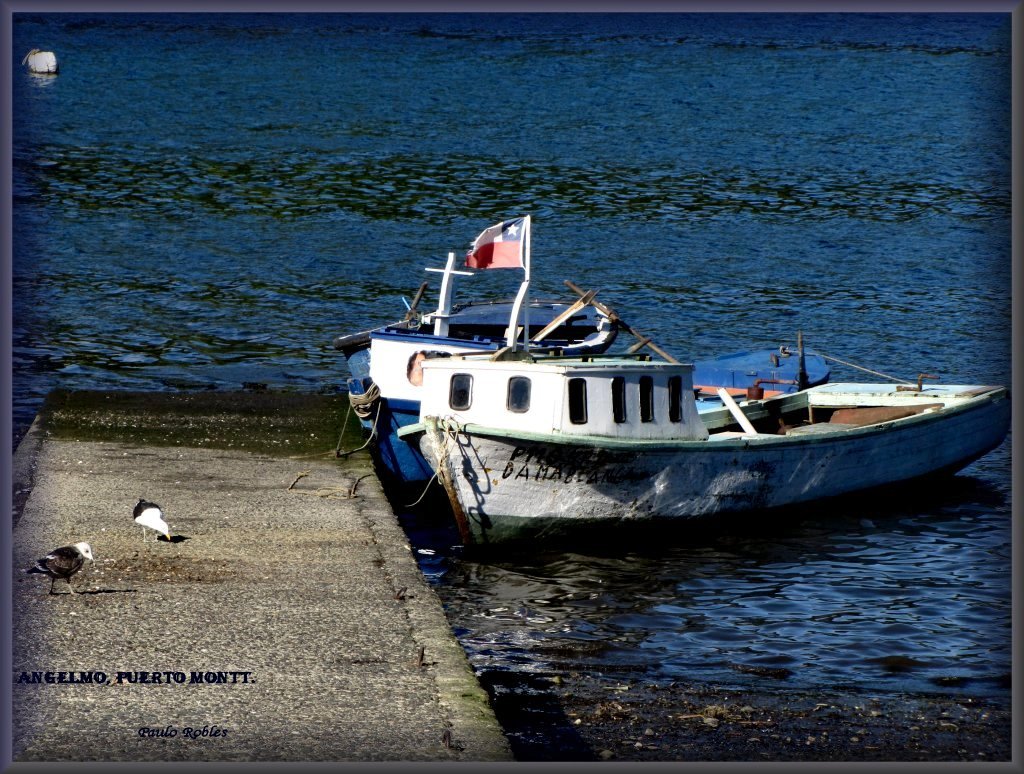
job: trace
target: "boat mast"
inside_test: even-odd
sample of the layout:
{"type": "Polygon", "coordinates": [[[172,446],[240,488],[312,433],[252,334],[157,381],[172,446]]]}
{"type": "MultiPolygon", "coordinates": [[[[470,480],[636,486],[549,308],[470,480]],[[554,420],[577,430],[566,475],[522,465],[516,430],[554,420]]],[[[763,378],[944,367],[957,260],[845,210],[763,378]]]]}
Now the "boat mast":
{"type": "Polygon", "coordinates": [[[445,269],[426,267],[426,271],[438,272],[443,273],[438,307],[432,316],[434,320],[434,335],[447,337],[449,330],[449,319],[451,311],[453,294],[451,288],[454,275],[473,276],[473,272],[454,270],[455,252],[449,252],[445,269]]]}
{"type": "Polygon", "coordinates": [[[527,214],[524,218],[522,240],[524,277],[516,298],[511,315],[506,337],[506,342],[513,352],[517,350],[517,336],[519,316],[522,310],[524,332],[523,351],[529,351],[529,313],[528,292],[530,280],[530,250],[531,216],[527,214]]]}

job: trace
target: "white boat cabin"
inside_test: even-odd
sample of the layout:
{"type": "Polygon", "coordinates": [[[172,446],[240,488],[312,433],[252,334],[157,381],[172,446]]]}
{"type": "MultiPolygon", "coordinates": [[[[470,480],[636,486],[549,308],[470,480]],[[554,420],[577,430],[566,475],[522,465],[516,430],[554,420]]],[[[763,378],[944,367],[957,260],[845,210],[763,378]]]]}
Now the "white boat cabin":
{"type": "Polygon", "coordinates": [[[485,355],[474,355],[430,358],[424,362],[420,417],[433,416],[500,429],[579,436],[619,437],[626,439],[706,440],[709,434],[697,411],[692,382],[692,366],[624,357],[533,357],[521,352],[508,359],[485,355]]]}
{"type": "Polygon", "coordinates": [[[428,355],[463,353],[474,348],[493,353],[490,342],[474,342],[419,334],[411,335],[407,332],[384,330],[371,333],[371,350],[369,374],[373,382],[380,388],[381,394],[393,400],[420,401],[422,390],[420,379],[417,373],[420,364],[428,355]]]}

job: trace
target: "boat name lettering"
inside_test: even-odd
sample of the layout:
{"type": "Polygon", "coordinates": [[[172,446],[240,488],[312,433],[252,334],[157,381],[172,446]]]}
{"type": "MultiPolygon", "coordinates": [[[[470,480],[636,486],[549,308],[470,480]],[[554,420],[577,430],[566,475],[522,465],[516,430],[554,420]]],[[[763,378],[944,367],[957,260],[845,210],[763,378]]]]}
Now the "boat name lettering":
{"type": "Polygon", "coordinates": [[[618,483],[641,480],[648,477],[646,473],[632,469],[618,457],[604,450],[595,450],[589,453],[576,449],[560,450],[518,446],[512,451],[502,473],[502,479],[531,479],[535,481],[561,481],[565,483],[618,483]]]}

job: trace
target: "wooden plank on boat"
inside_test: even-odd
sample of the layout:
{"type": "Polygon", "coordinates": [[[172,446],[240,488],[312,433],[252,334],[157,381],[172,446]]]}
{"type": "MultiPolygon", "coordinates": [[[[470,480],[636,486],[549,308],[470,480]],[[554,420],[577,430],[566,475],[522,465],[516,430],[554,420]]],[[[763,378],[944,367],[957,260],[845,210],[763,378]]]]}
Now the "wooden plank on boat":
{"type": "Polygon", "coordinates": [[[726,389],[720,387],[717,392],[723,402],[743,429],[747,435],[754,436],[758,434],[755,428],[726,389]]]}
{"type": "Polygon", "coordinates": [[[627,352],[630,354],[637,352],[647,345],[651,343],[651,339],[647,337],[643,337],[638,339],[638,340],[635,344],[628,348],[627,352]]]}
{"type": "MultiPolygon", "coordinates": [[[[668,362],[676,364],[681,362],[666,352],[653,342],[624,321],[615,311],[596,300],[591,300],[592,305],[620,327],[643,342],[641,346],[647,346],[668,362]]],[[[565,285],[582,297],[587,293],[569,280],[564,280],[565,285]]]]}
{"type": "MultiPolygon", "coordinates": [[[[695,384],[692,387],[701,395],[711,395],[715,394],[718,387],[713,385],[695,384]]],[[[724,387],[734,398],[741,399],[747,399],[748,393],[746,388],[724,387]]],[[[783,394],[783,390],[774,390],[764,389],[762,399],[771,398],[783,394]]]]}
{"type": "Polygon", "coordinates": [[[941,408],[945,404],[939,403],[933,403],[907,407],[885,406],[842,408],[836,410],[829,420],[829,424],[840,424],[858,426],[862,426],[890,421],[916,415],[922,413],[928,409],[941,408]]]}
{"type": "Polygon", "coordinates": [[[540,342],[563,323],[593,301],[597,291],[589,291],[556,317],[532,339],[532,343],[540,342]]]}

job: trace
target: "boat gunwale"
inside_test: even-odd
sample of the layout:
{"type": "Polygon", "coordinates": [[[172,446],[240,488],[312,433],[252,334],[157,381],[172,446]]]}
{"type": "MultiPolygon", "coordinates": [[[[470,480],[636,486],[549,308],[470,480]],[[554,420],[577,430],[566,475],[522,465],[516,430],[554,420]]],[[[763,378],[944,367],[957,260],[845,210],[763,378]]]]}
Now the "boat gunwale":
{"type": "MultiPolygon", "coordinates": [[[[725,451],[751,446],[762,447],[827,444],[854,438],[898,431],[925,423],[934,423],[958,414],[982,410],[997,402],[1010,399],[1006,387],[995,387],[989,392],[972,396],[938,410],[860,426],[836,425],[833,432],[786,435],[769,434],[739,435],[717,440],[714,432],[706,439],[627,438],[612,436],[557,433],[541,433],[510,428],[500,428],[473,422],[456,424],[460,433],[534,443],[601,448],[617,451],[707,451],[717,449],[725,451]]],[[[410,443],[413,436],[427,432],[427,422],[432,420],[440,426],[455,419],[430,416],[398,429],[397,435],[410,443]]],[[[769,400],[792,402],[806,393],[794,393],[780,396],[769,400]]],[[[921,398],[935,398],[922,392],[921,398]]],[[[727,412],[727,408],[714,411],[727,412]]],[[[762,401],[758,406],[770,401],[762,401]]]]}
{"type": "MultiPolygon", "coordinates": [[[[503,346],[505,339],[499,335],[492,336],[476,334],[471,338],[448,335],[441,335],[414,329],[388,325],[370,331],[367,340],[367,348],[373,340],[402,341],[414,340],[420,342],[423,349],[432,346],[454,346],[463,347],[467,350],[456,354],[468,356],[488,354],[503,346]]],[[[588,350],[597,349],[606,344],[610,347],[616,339],[618,331],[614,328],[604,330],[595,328],[583,338],[569,340],[551,339],[551,343],[530,343],[530,351],[544,353],[546,358],[552,352],[582,350],[582,354],[566,355],[566,357],[578,357],[590,355],[588,350]]]]}

